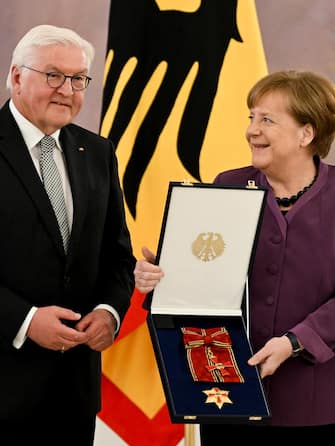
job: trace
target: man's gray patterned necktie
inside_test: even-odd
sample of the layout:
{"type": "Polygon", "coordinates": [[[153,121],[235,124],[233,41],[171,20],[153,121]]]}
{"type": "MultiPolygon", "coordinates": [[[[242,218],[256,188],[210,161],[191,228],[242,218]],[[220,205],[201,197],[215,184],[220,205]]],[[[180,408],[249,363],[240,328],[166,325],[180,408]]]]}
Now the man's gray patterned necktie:
{"type": "Polygon", "coordinates": [[[53,137],[46,135],[41,140],[39,144],[40,148],[40,157],[39,161],[40,165],[42,180],[56,216],[59,226],[63,241],[64,249],[67,254],[67,251],[70,235],[64,196],[60,175],[53,157],[53,151],[56,146],[56,143],[53,137]]]}

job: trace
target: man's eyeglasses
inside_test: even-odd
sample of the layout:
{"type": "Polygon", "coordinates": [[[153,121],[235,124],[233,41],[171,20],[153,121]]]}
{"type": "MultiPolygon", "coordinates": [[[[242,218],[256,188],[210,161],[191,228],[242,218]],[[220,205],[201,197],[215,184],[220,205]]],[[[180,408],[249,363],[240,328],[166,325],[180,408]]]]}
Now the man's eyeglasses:
{"type": "Polygon", "coordinates": [[[76,74],[71,76],[58,72],[45,72],[23,65],[22,64],[21,68],[25,68],[36,72],[42,74],[46,75],[46,79],[49,86],[56,89],[61,87],[65,82],[68,77],[71,81],[72,89],[78,91],[83,90],[87,88],[92,78],[88,76],[80,74],[76,74]]]}

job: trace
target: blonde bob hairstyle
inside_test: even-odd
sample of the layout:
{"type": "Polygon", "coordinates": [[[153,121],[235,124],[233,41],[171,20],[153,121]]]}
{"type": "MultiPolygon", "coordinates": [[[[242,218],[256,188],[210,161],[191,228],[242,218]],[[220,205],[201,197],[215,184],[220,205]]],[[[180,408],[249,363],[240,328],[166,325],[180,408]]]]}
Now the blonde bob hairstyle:
{"type": "Polygon", "coordinates": [[[335,91],[333,83],[322,75],[308,71],[303,71],[290,70],[274,72],[268,75],[259,80],[250,90],[247,97],[247,104],[249,109],[255,107],[261,98],[265,95],[272,92],[278,92],[287,97],[288,112],[300,125],[310,124],[313,128],[315,132],[314,138],[310,145],[311,150],[313,155],[317,155],[321,158],[325,158],[328,154],[335,136],[335,91]]]}

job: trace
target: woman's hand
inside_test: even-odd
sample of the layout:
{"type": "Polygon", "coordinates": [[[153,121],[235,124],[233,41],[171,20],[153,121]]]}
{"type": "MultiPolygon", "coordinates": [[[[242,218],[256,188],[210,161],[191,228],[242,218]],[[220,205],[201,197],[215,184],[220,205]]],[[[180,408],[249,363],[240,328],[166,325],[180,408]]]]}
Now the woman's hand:
{"type": "Polygon", "coordinates": [[[292,355],[292,346],[288,338],[284,335],[285,336],[271,338],[263,347],[248,360],[248,365],[257,365],[259,366],[261,378],[274,374],[280,365],[292,355]]]}
{"type": "Polygon", "coordinates": [[[154,264],[156,259],[155,255],[146,247],[142,248],[143,259],[137,261],[134,271],[135,285],[138,290],[143,293],[147,293],[153,290],[157,284],[161,279],[164,275],[163,271],[159,266],[154,264]]]}

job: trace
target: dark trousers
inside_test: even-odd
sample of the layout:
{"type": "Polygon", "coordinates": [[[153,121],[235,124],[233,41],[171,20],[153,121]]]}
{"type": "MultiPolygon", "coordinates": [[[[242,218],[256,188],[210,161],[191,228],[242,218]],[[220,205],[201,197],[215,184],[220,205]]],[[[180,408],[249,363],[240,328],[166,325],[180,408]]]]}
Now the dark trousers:
{"type": "Polygon", "coordinates": [[[22,446],[26,445],[41,446],[93,446],[95,426],[95,417],[91,418],[76,418],[76,414],[70,416],[62,416],[62,414],[58,414],[57,417],[48,417],[46,413],[43,417],[33,418],[28,417],[22,420],[0,420],[0,446],[22,446]]]}
{"type": "Polygon", "coordinates": [[[283,442],[283,444],[289,444],[292,440],[292,435],[299,435],[294,437],[299,439],[299,443],[302,440],[311,440],[311,438],[325,438],[320,435],[335,434],[335,424],[317,426],[295,427],[270,426],[262,425],[247,425],[215,424],[205,424],[200,426],[200,430],[201,446],[220,446],[225,445],[233,440],[234,444],[240,443],[246,439],[253,442],[265,443],[270,445],[275,441],[283,442]],[[317,435],[319,437],[313,437],[313,434],[317,435]]]}

